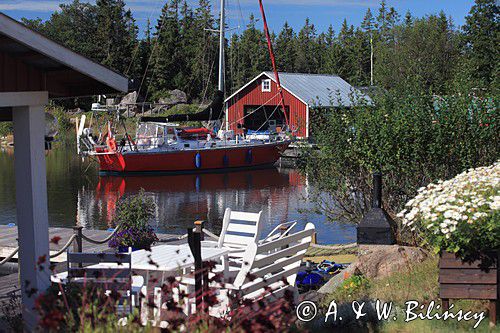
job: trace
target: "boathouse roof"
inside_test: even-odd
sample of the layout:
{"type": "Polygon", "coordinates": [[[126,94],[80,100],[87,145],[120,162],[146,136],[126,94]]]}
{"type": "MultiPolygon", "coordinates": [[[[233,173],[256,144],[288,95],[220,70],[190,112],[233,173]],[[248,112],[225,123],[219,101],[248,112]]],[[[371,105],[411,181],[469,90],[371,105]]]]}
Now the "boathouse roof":
{"type": "MultiPolygon", "coordinates": [[[[353,103],[362,99],[368,103],[372,102],[369,96],[352,86],[338,75],[324,74],[289,73],[280,71],[279,75],[281,86],[310,107],[334,107],[345,106],[350,107],[353,103]]],[[[267,71],[260,74],[253,79],[244,86],[229,97],[226,101],[230,100],[250,84],[263,76],[267,76],[271,80],[276,81],[274,73],[267,71]]]]}
{"type": "Polygon", "coordinates": [[[13,91],[49,91],[49,97],[71,97],[122,92],[128,92],[128,78],[77,53],[72,51],[58,43],[27,27],[21,23],[0,12],[0,92],[13,91]]]}

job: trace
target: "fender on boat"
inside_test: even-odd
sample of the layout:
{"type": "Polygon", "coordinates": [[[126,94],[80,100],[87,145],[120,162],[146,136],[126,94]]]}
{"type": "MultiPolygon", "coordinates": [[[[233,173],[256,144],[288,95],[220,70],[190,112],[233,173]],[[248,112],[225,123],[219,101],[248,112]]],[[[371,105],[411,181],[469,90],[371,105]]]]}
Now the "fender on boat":
{"type": "Polygon", "coordinates": [[[223,159],[223,163],[224,167],[227,167],[229,164],[229,157],[226,155],[224,155],[223,159]]]}
{"type": "Polygon", "coordinates": [[[199,152],[195,155],[195,164],[196,168],[200,168],[201,166],[201,156],[199,152]]]}
{"type": "Polygon", "coordinates": [[[251,164],[253,160],[252,151],[252,149],[249,149],[246,154],[246,162],[249,164],[251,164]]]}

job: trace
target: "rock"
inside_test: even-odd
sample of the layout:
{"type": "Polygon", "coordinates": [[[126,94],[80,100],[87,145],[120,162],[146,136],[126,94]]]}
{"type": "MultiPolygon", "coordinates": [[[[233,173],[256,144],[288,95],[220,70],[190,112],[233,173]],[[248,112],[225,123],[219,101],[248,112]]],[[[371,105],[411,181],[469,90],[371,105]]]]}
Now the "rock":
{"type": "Polygon", "coordinates": [[[141,110],[137,110],[139,111],[135,114],[135,117],[150,116],[155,115],[157,114],[155,110],[154,109],[150,109],[145,111],[144,112],[143,114],[141,110]]]}
{"type": "Polygon", "coordinates": [[[394,245],[363,245],[359,247],[359,253],[358,260],[356,263],[356,270],[367,278],[379,278],[387,276],[394,272],[407,270],[414,265],[423,262],[428,256],[428,252],[418,247],[413,247],[394,245]]]}
{"type": "Polygon", "coordinates": [[[141,110],[138,106],[134,106],[130,105],[128,107],[122,106],[120,106],[119,110],[122,117],[131,118],[129,117],[134,117],[139,113],[140,115],[141,110]]]}
{"type": "Polygon", "coordinates": [[[120,106],[124,106],[128,104],[133,104],[137,103],[138,97],[137,91],[133,91],[124,96],[119,103],[120,106]]]}
{"type": "Polygon", "coordinates": [[[78,115],[84,112],[84,110],[80,108],[74,108],[76,109],[71,109],[66,112],[69,115],[78,115]]]}
{"type": "Polygon", "coordinates": [[[331,293],[339,287],[340,287],[344,280],[353,275],[357,275],[361,273],[357,270],[357,261],[356,261],[352,263],[338,274],[334,276],[324,285],[318,290],[318,293],[323,294],[329,294],[331,293]]]}
{"type": "Polygon", "coordinates": [[[167,92],[167,97],[163,97],[159,99],[159,103],[162,104],[166,104],[171,106],[183,103],[187,103],[187,97],[186,93],[178,89],[177,89],[172,90],[167,92]]]}
{"type": "Polygon", "coordinates": [[[341,286],[344,280],[353,275],[362,275],[371,279],[378,279],[390,275],[395,272],[407,270],[416,264],[423,262],[428,256],[428,252],[420,248],[395,245],[360,245],[358,259],[350,265],[339,274],[333,277],[323,286],[317,292],[325,295],[331,293],[336,289],[341,286]]]}

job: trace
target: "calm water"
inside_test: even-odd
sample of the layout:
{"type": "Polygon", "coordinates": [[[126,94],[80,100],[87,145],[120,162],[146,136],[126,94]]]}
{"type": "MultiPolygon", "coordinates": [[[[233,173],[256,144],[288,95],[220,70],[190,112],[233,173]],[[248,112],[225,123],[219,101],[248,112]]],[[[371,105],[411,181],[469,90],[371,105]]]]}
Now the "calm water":
{"type": "MultiPolygon", "coordinates": [[[[347,226],[329,222],[322,216],[306,211],[313,206],[307,199],[311,188],[306,178],[293,169],[271,169],[210,174],[166,176],[135,176],[119,177],[113,176],[99,177],[96,164],[82,161],[76,154],[74,147],[58,147],[47,154],[47,169],[49,220],[51,226],[72,226],[78,223],[87,228],[104,229],[113,226],[113,217],[117,201],[122,196],[138,192],[142,187],[157,203],[156,226],[158,230],[170,233],[181,233],[196,220],[207,220],[207,228],[216,232],[220,231],[225,208],[253,212],[264,211],[265,223],[263,235],[273,229],[276,224],[284,221],[297,220],[300,229],[308,222],[314,222],[318,231],[318,242],[326,244],[351,242],[355,240],[355,230],[353,226],[347,226]]],[[[13,149],[2,149],[0,153],[0,224],[16,223],[14,170],[13,165],[13,149]]]]}

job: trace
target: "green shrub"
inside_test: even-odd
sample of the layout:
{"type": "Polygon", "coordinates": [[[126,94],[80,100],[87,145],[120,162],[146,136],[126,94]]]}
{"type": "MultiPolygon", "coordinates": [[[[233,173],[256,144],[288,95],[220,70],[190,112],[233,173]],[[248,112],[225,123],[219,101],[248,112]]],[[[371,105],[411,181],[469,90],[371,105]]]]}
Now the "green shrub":
{"type": "Polygon", "coordinates": [[[438,97],[410,83],[405,89],[382,92],[375,96],[371,105],[361,103],[351,108],[317,109],[312,116],[312,133],[317,144],[317,149],[306,148],[300,166],[314,184],[316,191],[312,196],[318,209],[332,221],[359,222],[364,213],[371,207],[372,172],[382,171],[384,180],[383,205],[393,217],[403,208],[405,203],[416,194],[417,189],[439,179],[447,179],[469,168],[490,164],[496,161],[499,151],[496,99],[485,97],[481,98],[459,91],[450,96],[438,97]]]}
{"type": "Polygon", "coordinates": [[[352,275],[343,281],[343,282],[332,294],[328,295],[327,300],[334,300],[339,303],[344,302],[349,302],[354,300],[358,300],[366,296],[370,288],[370,282],[367,278],[362,275],[352,275]]]}
{"type": "Polygon", "coordinates": [[[158,241],[157,235],[149,224],[155,217],[156,205],[152,198],[146,196],[142,188],[139,194],[127,197],[118,202],[115,219],[116,224],[120,226],[120,230],[116,232],[110,240],[108,244],[110,248],[131,247],[139,249],[150,249],[151,245],[158,241]]]}
{"type": "Polygon", "coordinates": [[[65,132],[74,128],[74,125],[70,122],[70,118],[66,113],[63,107],[62,106],[58,106],[52,103],[46,108],[46,112],[53,114],[56,117],[59,129],[59,132],[65,132]]]}
{"type": "Polygon", "coordinates": [[[8,135],[13,133],[13,123],[11,122],[0,122],[0,137],[4,137],[8,135]]]}

